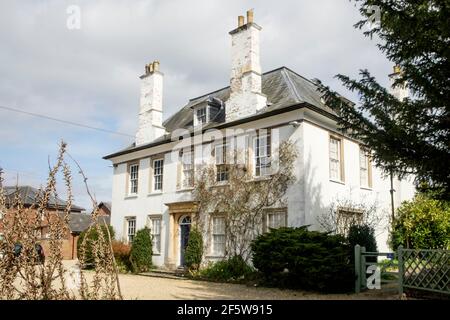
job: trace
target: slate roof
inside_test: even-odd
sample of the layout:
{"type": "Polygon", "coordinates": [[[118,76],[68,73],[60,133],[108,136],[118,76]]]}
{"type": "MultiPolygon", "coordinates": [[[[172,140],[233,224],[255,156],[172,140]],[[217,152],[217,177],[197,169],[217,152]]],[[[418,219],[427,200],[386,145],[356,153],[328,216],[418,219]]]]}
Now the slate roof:
{"type": "MultiPolygon", "coordinates": [[[[317,83],[300,75],[285,66],[277,69],[267,72],[262,75],[262,93],[267,96],[268,106],[260,110],[257,114],[237,121],[249,121],[255,118],[268,116],[290,110],[304,107],[308,107],[334,118],[336,114],[322,102],[322,96],[317,83]]],[[[192,107],[212,98],[217,98],[224,102],[229,98],[230,92],[230,87],[228,86],[219,90],[189,100],[188,104],[166,120],[163,124],[168,134],[157,139],[148,144],[137,147],[133,144],[126,148],[118,152],[105,156],[104,159],[109,159],[116,156],[151,147],[169,142],[171,137],[170,133],[176,129],[183,128],[193,131],[193,111],[192,107]]],[[[223,107],[216,118],[223,121],[213,121],[204,126],[202,130],[205,130],[223,125],[224,113],[225,111],[223,107]]]]}
{"type": "Polygon", "coordinates": [[[106,207],[109,212],[111,212],[112,204],[111,202],[101,202],[98,206],[99,208],[103,206],[106,207]]]}
{"type": "MultiPolygon", "coordinates": [[[[72,233],[80,233],[86,230],[90,225],[92,221],[92,217],[90,214],[82,213],[71,213],[69,217],[69,226],[72,233]]],[[[98,219],[100,224],[106,223],[108,226],[110,223],[110,216],[99,216],[98,219]]]]}
{"type": "MultiPolygon", "coordinates": [[[[6,201],[6,205],[9,206],[13,203],[17,191],[24,206],[29,206],[37,204],[40,195],[40,191],[36,188],[29,186],[5,186],[4,190],[6,201]]],[[[48,208],[57,209],[63,210],[66,206],[67,202],[53,195],[51,195],[48,202],[48,208]]],[[[80,212],[86,210],[83,208],[72,204],[71,211],[74,212],[80,212]]]]}

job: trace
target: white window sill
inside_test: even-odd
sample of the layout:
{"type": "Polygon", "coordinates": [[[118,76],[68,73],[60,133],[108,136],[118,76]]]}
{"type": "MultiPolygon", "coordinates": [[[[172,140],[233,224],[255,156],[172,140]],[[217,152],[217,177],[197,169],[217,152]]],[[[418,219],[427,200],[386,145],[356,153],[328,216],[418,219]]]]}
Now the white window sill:
{"type": "Polygon", "coordinates": [[[147,196],[152,196],[161,195],[163,192],[159,190],[158,191],[154,191],[150,193],[147,194],[147,196]]]}
{"type": "Polygon", "coordinates": [[[255,176],[254,175],[253,180],[267,180],[271,178],[272,174],[267,174],[265,175],[259,176],[255,176]]]}
{"type": "Polygon", "coordinates": [[[194,187],[185,187],[183,188],[177,189],[176,192],[184,192],[193,191],[194,189],[194,187]]]}
{"type": "Polygon", "coordinates": [[[152,253],[152,256],[161,256],[161,253],[152,253]]]}
{"type": "Polygon", "coordinates": [[[138,195],[136,194],[129,194],[131,195],[126,195],[124,199],[134,199],[138,197],[138,195]]]}
{"type": "Polygon", "coordinates": [[[210,186],[213,187],[221,187],[229,185],[229,181],[218,181],[214,182],[217,184],[210,186]]]}
{"type": "Polygon", "coordinates": [[[335,183],[343,185],[345,185],[345,182],[338,180],[331,179],[328,181],[335,183]]]}
{"type": "Polygon", "coordinates": [[[374,190],[370,187],[364,186],[360,186],[360,189],[368,191],[372,191],[374,190]]]}

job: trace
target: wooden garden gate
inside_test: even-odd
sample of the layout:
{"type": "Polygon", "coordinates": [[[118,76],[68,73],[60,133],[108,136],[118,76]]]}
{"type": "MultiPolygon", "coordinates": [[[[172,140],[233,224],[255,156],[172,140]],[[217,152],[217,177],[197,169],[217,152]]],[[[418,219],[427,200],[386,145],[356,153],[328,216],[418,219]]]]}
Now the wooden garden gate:
{"type": "Polygon", "coordinates": [[[380,285],[396,282],[399,294],[402,294],[405,288],[428,291],[443,294],[450,295],[450,250],[406,249],[401,246],[397,249],[397,252],[366,252],[365,248],[358,245],[354,247],[355,259],[355,292],[358,293],[362,290],[368,289],[367,274],[369,266],[373,265],[372,270],[378,268],[379,281],[380,285]],[[380,262],[378,257],[386,257],[386,262],[380,262]]]}

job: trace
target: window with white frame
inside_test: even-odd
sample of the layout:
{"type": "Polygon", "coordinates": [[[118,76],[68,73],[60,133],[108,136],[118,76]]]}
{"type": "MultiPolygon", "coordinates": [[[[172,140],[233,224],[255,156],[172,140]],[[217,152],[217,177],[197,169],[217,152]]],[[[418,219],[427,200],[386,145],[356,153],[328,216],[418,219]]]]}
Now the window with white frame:
{"type": "Polygon", "coordinates": [[[341,156],[342,158],[341,149],[341,140],[333,137],[330,137],[329,144],[329,159],[330,175],[330,179],[341,181],[343,180],[342,169],[342,161],[341,156]]]}
{"type": "Polygon", "coordinates": [[[271,161],[271,139],[270,134],[265,135],[259,136],[254,139],[254,146],[255,168],[255,176],[259,177],[260,176],[270,175],[271,161]]]}
{"type": "Polygon", "coordinates": [[[225,218],[223,217],[213,217],[212,220],[212,252],[214,256],[224,256],[225,254],[226,241],[225,222],[225,218]]]}
{"type": "Polygon", "coordinates": [[[152,246],[153,254],[160,254],[161,250],[161,222],[162,220],[160,216],[150,216],[149,219],[149,225],[151,233],[152,239],[152,246]]]}
{"type": "Polygon", "coordinates": [[[197,124],[205,124],[207,121],[207,108],[205,107],[203,107],[196,110],[196,114],[197,124]]]}
{"type": "Polygon", "coordinates": [[[215,146],[215,153],[216,175],[216,181],[219,182],[228,181],[229,175],[229,167],[227,163],[227,158],[226,160],[227,155],[228,145],[227,144],[223,144],[221,145],[215,146]]]}
{"type": "Polygon", "coordinates": [[[161,191],[163,187],[163,174],[164,160],[162,159],[158,159],[153,161],[153,179],[154,177],[153,190],[156,191],[161,191]]]}
{"type": "Polygon", "coordinates": [[[128,243],[132,243],[134,239],[136,232],[136,217],[130,217],[126,219],[127,226],[126,224],[127,232],[127,239],[128,243]]]}
{"type": "Polygon", "coordinates": [[[138,181],[139,169],[139,165],[137,164],[133,164],[129,166],[129,194],[137,194],[138,190],[138,181]]]}
{"type": "Polygon", "coordinates": [[[182,187],[184,188],[188,188],[193,187],[194,183],[194,152],[192,151],[186,151],[181,154],[182,169],[182,187]]]}
{"type": "Polygon", "coordinates": [[[287,214],[286,210],[271,210],[267,212],[266,223],[266,228],[267,230],[271,229],[275,229],[288,226],[287,225],[287,214]]]}
{"type": "Polygon", "coordinates": [[[363,187],[369,187],[371,186],[370,175],[370,161],[369,156],[367,150],[361,147],[360,146],[359,154],[360,174],[360,185],[363,187]]]}

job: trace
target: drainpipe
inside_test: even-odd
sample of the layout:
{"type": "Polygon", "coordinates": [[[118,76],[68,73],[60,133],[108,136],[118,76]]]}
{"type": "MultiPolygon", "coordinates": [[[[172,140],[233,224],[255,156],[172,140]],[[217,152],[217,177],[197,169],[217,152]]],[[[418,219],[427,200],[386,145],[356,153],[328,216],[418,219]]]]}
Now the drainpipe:
{"type": "Polygon", "coordinates": [[[392,219],[392,223],[394,223],[395,216],[394,201],[394,193],[395,191],[393,183],[393,174],[391,169],[390,174],[390,179],[391,187],[390,191],[391,197],[391,209],[392,219]]]}

